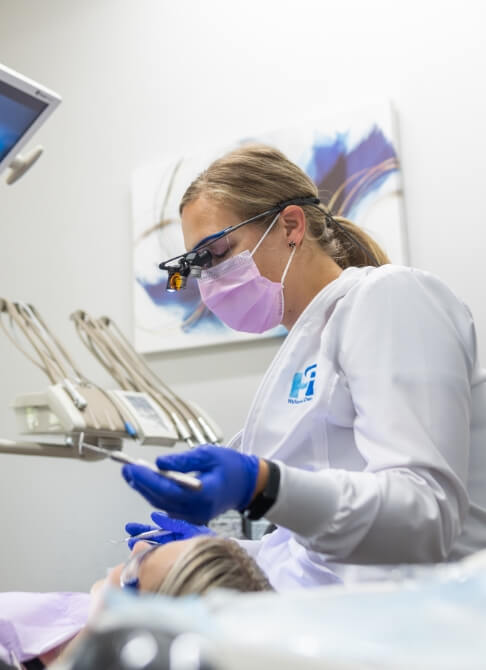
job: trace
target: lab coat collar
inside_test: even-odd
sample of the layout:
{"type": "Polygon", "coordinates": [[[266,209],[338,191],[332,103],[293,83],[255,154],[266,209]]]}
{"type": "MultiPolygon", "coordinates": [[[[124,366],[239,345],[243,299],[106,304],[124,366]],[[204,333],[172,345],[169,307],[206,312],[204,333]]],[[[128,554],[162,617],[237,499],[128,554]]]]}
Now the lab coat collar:
{"type": "Polygon", "coordinates": [[[347,268],[334,280],[328,284],[314,297],[301,314],[290,330],[289,335],[294,333],[300,331],[308,320],[315,317],[316,307],[319,306],[319,313],[326,313],[326,323],[333,310],[336,302],[347,294],[349,290],[363,278],[377,268],[371,266],[365,267],[354,267],[347,268]]]}

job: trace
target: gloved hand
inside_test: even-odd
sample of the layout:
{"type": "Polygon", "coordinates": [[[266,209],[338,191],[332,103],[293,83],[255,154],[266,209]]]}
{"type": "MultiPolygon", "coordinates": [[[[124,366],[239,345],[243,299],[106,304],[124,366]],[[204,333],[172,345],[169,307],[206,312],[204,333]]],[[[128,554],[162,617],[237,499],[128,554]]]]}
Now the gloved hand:
{"type": "MultiPolygon", "coordinates": [[[[126,532],[132,536],[136,536],[147,531],[160,529],[163,534],[152,536],[149,541],[162,545],[170,542],[187,539],[201,535],[215,535],[207,526],[197,526],[179,519],[172,519],[163,513],[155,511],[151,515],[152,520],[157,526],[137,523],[126,523],[125,528],[126,532]]],[[[139,539],[135,537],[127,542],[131,550],[139,539]]]]}
{"type": "Polygon", "coordinates": [[[211,519],[229,509],[243,510],[250,502],[256,486],[259,468],[259,459],[255,456],[242,454],[230,448],[211,445],[203,445],[190,451],[158,457],[155,464],[161,469],[188,472],[197,471],[202,482],[202,488],[198,491],[193,491],[142,466],[136,465],[125,465],[121,471],[125,480],[154,506],[165,511],[173,517],[185,520],[197,525],[206,523],[211,519]]]}

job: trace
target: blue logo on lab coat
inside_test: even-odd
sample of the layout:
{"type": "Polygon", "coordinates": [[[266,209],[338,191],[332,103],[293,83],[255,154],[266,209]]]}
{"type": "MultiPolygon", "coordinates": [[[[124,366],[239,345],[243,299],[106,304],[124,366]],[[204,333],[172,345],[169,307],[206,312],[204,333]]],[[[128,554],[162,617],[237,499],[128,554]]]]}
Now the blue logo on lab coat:
{"type": "Polygon", "coordinates": [[[315,383],[317,364],[309,365],[303,372],[296,372],[293,377],[288,401],[289,404],[298,404],[310,401],[314,395],[314,385],[315,383]]]}

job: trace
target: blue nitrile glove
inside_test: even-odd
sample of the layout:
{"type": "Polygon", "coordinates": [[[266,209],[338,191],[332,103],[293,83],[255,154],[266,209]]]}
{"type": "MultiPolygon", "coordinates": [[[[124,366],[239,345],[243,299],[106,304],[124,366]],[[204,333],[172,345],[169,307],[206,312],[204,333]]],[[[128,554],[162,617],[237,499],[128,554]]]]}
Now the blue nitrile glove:
{"type": "Polygon", "coordinates": [[[243,510],[250,502],[256,486],[260,460],[255,456],[242,454],[230,448],[211,445],[203,445],[190,451],[158,457],[156,463],[160,469],[184,472],[198,472],[203,486],[199,491],[193,491],[142,466],[136,465],[125,465],[121,471],[125,480],[154,506],[165,511],[173,517],[183,519],[197,525],[206,523],[211,519],[229,509],[243,510]]]}
{"type": "MultiPolygon", "coordinates": [[[[159,535],[151,536],[150,541],[159,544],[166,544],[170,542],[188,539],[194,537],[201,535],[215,535],[207,526],[197,526],[180,519],[173,519],[169,517],[164,513],[155,511],[151,515],[152,520],[157,526],[137,523],[128,523],[124,526],[126,531],[130,536],[135,536],[148,531],[160,529],[163,534],[159,535]]],[[[127,542],[131,550],[137,541],[144,541],[135,537],[127,542]]]]}

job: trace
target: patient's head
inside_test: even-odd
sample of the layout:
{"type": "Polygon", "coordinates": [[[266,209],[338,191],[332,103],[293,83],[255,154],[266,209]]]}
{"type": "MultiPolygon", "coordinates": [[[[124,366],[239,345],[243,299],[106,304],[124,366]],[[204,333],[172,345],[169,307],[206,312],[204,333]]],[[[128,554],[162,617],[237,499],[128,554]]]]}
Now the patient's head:
{"type": "MultiPolygon", "coordinates": [[[[245,592],[263,591],[272,589],[266,577],[256,563],[238,543],[230,539],[213,537],[200,537],[187,540],[172,542],[158,547],[146,554],[141,563],[138,572],[139,582],[138,589],[173,596],[180,596],[188,594],[204,594],[215,588],[225,588],[245,592]]],[[[113,569],[108,578],[109,583],[119,587],[124,564],[113,569]]],[[[149,545],[139,541],[133,548],[132,554],[146,551],[149,545]]]]}
{"type": "MultiPolygon", "coordinates": [[[[135,576],[138,581],[137,587],[140,591],[160,593],[170,596],[181,596],[189,594],[204,594],[216,588],[224,588],[244,592],[273,590],[268,580],[252,558],[233,540],[209,536],[203,536],[161,545],[153,546],[141,541],[136,544],[131,553],[132,558],[138,555],[140,560],[132,562],[137,564],[135,576]]],[[[120,578],[127,564],[120,564],[111,570],[107,578],[96,582],[91,589],[92,598],[90,618],[96,617],[104,605],[104,586],[120,587],[120,578]]],[[[46,666],[56,659],[66,644],[54,647],[40,657],[46,666]]],[[[64,653],[68,654],[73,653],[83,636],[83,631],[69,643],[64,653]]]]}

